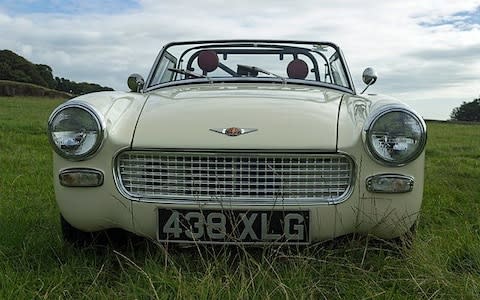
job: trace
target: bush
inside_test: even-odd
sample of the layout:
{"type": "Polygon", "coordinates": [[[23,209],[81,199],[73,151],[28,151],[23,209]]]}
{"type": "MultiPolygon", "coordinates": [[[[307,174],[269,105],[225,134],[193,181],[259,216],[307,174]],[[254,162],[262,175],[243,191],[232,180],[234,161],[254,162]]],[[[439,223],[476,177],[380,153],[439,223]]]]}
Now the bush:
{"type": "Polygon", "coordinates": [[[480,122],[480,98],[478,98],[469,103],[468,101],[468,103],[464,101],[459,107],[454,108],[451,114],[451,119],[457,121],[459,121],[480,122]]]}
{"type": "Polygon", "coordinates": [[[32,84],[26,83],[17,82],[0,80],[0,96],[7,96],[11,97],[16,96],[30,96],[37,97],[60,98],[67,99],[73,97],[70,94],[63,92],[50,89],[40,86],[32,84]]]}

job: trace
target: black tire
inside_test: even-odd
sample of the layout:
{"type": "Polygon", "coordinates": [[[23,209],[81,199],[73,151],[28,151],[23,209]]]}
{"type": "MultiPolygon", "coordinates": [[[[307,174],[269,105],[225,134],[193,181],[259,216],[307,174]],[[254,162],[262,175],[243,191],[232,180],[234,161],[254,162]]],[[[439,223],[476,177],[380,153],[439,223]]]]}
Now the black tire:
{"type": "Polygon", "coordinates": [[[416,221],[410,228],[408,231],[399,237],[394,239],[393,242],[400,250],[409,250],[413,248],[414,241],[416,236],[417,228],[418,221],[416,221]]]}
{"type": "Polygon", "coordinates": [[[76,228],[66,221],[64,217],[60,215],[61,226],[62,234],[64,241],[76,247],[80,248],[90,246],[98,247],[103,248],[107,246],[111,246],[116,247],[126,246],[129,238],[131,238],[124,230],[115,228],[94,232],[85,232],[80,230],[76,228]]]}
{"type": "Polygon", "coordinates": [[[82,231],[74,227],[69,223],[65,219],[61,214],[60,219],[62,235],[64,240],[65,241],[77,247],[82,247],[93,244],[94,239],[93,234],[91,233],[82,231]]]}

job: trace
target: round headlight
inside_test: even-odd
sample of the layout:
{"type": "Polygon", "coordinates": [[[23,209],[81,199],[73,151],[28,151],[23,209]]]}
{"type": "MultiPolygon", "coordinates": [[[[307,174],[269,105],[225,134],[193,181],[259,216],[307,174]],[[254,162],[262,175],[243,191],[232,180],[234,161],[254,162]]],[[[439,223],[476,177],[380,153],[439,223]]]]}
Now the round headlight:
{"type": "Polygon", "coordinates": [[[411,111],[403,107],[390,107],[375,114],[366,125],[365,130],[365,140],[369,153],[379,162],[387,165],[396,166],[402,166],[416,159],[422,152],[426,143],[426,126],[423,120],[411,111]]]}
{"type": "Polygon", "coordinates": [[[49,138],[54,150],[61,156],[70,160],[82,160],[88,158],[96,152],[102,144],[105,126],[101,119],[92,107],[85,103],[77,102],[71,102],[57,108],[51,115],[48,122],[49,138]]]}

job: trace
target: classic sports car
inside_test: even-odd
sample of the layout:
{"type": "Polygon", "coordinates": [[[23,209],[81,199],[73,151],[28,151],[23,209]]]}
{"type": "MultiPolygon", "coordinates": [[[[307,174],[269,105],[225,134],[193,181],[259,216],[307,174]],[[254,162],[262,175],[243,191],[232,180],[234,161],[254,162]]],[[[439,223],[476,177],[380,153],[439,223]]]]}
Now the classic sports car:
{"type": "MultiPolygon", "coordinates": [[[[146,80],[136,73],[127,78],[131,92],[105,92],[82,95],[63,104],[53,111],[48,121],[49,136],[54,152],[54,183],[64,238],[76,242],[87,232],[118,228],[165,243],[280,244],[306,244],[352,233],[371,233],[382,238],[394,238],[405,234],[415,225],[421,208],[424,174],[424,150],[426,142],[426,126],[421,117],[409,107],[393,98],[356,92],[342,52],[335,44],[327,42],[268,40],[221,40],[170,43],[161,50],[146,80]]],[[[366,88],[377,80],[377,74],[368,67],[362,75],[366,88]]]]}

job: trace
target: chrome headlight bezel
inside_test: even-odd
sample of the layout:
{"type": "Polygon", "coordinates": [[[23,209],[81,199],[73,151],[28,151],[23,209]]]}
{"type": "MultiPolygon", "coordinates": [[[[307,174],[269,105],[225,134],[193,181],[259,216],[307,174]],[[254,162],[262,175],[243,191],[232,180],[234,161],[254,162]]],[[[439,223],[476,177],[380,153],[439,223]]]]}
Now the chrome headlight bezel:
{"type": "Polygon", "coordinates": [[[57,154],[66,159],[72,161],[80,161],[85,160],[90,158],[97,153],[103,144],[106,136],[106,126],[104,120],[98,112],[89,104],[85,102],[79,101],[70,101],[56,108],[51,114],[48,120],[48,133],[49,141],[52,147],[57,154]],[[59,148],[55,142],[52,133],[53,129],[53,123],[56,117],[62,112],[67,109],[72,109],[70,108],[75,108],[84,110],[86,112],[91,116],[95,123],[97,128],[97,136],[94,144],[89,150],[82,154],[78,155],[73,155],[66,152],[59,148]]]}
{"type": "Polygon", "coordinates": [[[427,139],[426,125],[423,119],[410,109],[401,105],[388,105],[373,113],[367,120],[365,124],[362,136],[365,148],[370,157],[377,162],[383,165],[391,167],[399,167],[404,166],[418,158],[423,151],[424,151],[427,139]],[[374,126],[375,126],[376,122],[384,116],[393,112],[404,113],[415,120],[418,124],[420,128],[420,138],[416,149],[406,158],[398,161],[388,160],[381,156],[375,149],[371,142],[370,135],[374,126]]]}

